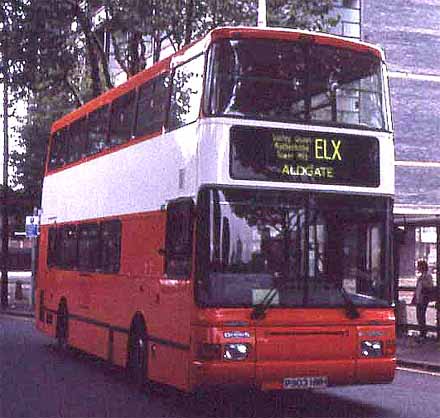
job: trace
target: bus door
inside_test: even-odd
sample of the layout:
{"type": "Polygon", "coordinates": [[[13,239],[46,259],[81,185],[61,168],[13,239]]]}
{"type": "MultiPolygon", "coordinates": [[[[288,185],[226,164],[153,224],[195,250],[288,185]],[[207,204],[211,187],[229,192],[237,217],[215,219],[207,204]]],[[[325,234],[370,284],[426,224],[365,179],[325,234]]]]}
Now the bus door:
{"type": "Polygon", "coordinates": [[[171,382],[181,388],[186,388],[188,381],[188,364],[190,353],[190,318],[193,296],[191,275],[193,243],[194,201],[190,198],[180,198],[168,203],[167,208],[165,246],[160,252],[164,258],[164,273],[159,281],[159,292],[156,298],[157,314],[155,328],[152,332],[156,338],[151,339],[154,347],[151,351],[153,358],[149,372],[152,379],[164,382],[171,382]]]}

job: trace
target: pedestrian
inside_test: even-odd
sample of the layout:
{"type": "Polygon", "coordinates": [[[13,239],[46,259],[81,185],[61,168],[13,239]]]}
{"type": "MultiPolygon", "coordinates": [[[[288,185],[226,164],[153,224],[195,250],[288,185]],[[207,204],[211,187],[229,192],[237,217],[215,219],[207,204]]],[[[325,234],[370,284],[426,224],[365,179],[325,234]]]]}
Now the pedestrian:
{"type": "Polygon", "coordinates": [[[419,340],[426,338],[427,331],[426,326],[426,313],[428,305],[430,298],[429,299],[430,292],[433,287],[433,279],[431,275],[428,271],[428,264],[425,260],[421,259],[417,261],[417,271],[419,274],[417,281],[412,303],[416,305],[416,309],[417,321],[419,325],[420,329],[420,334],[419,340]]]}

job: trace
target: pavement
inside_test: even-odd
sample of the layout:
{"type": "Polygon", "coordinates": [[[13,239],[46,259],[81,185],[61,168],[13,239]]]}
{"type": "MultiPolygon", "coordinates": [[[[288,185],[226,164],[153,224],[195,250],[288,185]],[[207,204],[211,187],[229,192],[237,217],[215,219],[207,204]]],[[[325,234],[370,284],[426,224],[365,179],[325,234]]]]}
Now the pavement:
{"type": "Polygon", "coordinates": [[[26,298],[21,300],[17,300],[9,301],[9,304],[7,308],[0,307],[0,314],[10,315],[17,316],[30,317],[30,318],[34,317],[34,309],[26,298]]]}
{"type": "Polygon", "coordinates": [[[398,366],[410,368],[422,369],[429,371],[440,372],[440,341],[434,338],[428,338],[420,341],[416,336],[401,336],[397,338],[397,360],[398,366]]]}
{"type": "MultiPolygon", "coordinates": [[[[433,337],[425,339],[420,341],[415,335],[405,335],[397,337],[397,364],[401,367],[412,368],[435,372],[440,372],[440,340],[438,341],[433,337]]],[[[20,300],[11,300],[8,307],[5,309],[0,308],[0,314],[33,318],[35,312],[29,303],[28,297],[20,300]]]]}
{"type": "MultiPolygon", "coordinates": [[[[31,296],[32,292],[31,277],[32,273],[29,271],[12,271],[8,273],[8,307],[5,312],[0,306],[0,313],[7,313],[22,316],[33,316],[33,312],[31,296]]],[[[1,272],[0,277],[1,279],[1,272]]]]}

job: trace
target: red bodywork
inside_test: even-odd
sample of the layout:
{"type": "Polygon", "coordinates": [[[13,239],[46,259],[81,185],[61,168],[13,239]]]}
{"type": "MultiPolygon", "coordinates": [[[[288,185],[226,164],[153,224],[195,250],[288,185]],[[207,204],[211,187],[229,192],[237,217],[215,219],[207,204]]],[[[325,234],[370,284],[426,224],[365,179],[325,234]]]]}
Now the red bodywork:
{"type": "Polygon", "coordinates": [[[148,348],[148,379],[172,385],[188,392],[206,386],[239,385],[252,386],[267,390],[283,389],[284,378],[311,376],[327,376],[329,385],[341,385],[389,382],[393,380],[395,367],[395,317],[392,309],[361,309],[359,319],[348,319],[343,309],[295,309],[269,308],[265,319],[251,320],[252,308],[232,308],[206,309],[195,306],[194,280],[168,280],[163,273],[163,258],[157,250],[164,246],[165,224],[165,211],[146,215],[128,216],[122,218],[123,227],[121,269],[119,274],[90,274],[48,268],[46,263],[47,227],[42,228],[36,315],[40,315],[40,292],[44,291],[42,320],[37,319],[37,328],[54,337],[56,330],[56,313],[61,297],[67,300],[69,315],[69,344],[122,366],[126,366],[128,337],[131,322],[135,313],[141,314],[145,320],[149,341],[148,348]],[[247,359],[240,361],[224,360],[222,353],[224,343],[247,343],[251,351],[247,359]],[[367,359],[361,356],[360,343],[363,338],[383,341],[384,357],[367,359]],[[215,345],[217,352],[209,359],[199,350],[203,344],[215,345]],[[236,339],[224,337],[227,331],[248,331],[249,337],[236,339]]]}

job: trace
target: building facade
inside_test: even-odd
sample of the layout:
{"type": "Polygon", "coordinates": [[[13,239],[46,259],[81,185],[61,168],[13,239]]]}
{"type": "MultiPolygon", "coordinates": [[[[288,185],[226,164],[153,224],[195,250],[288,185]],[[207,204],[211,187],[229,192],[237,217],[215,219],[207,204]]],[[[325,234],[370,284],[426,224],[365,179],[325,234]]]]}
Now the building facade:
{"type": "Polygon", "coordinates": [[[403,233],[399,245],[400,262],[399,271],[401,277],[415,277],[415,259],[426,258],[434,274],[437,267],[438,242],[440,219],[440,153],[436,153],[440,148],[440,56],[436,53],[440,48],[440,2],[433,0],[362,0],[361,11],[361,39],[382,45],[385,50],[389,70],[395,138],[396,176],[395,221],[403,233]]]}

